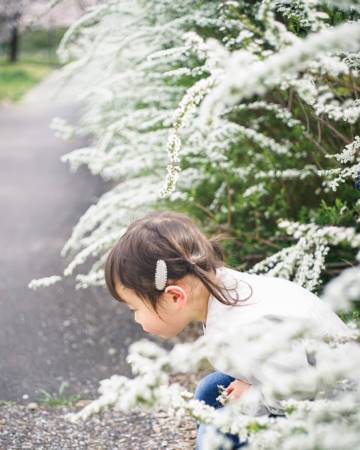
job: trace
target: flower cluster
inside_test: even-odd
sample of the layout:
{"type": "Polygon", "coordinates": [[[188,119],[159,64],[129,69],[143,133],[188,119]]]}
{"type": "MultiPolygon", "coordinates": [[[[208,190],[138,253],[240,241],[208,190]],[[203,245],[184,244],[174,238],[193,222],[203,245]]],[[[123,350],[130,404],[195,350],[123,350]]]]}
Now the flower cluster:
{"type": "Polygon", "coordinates": [[[356,233],[355,227],[350,228],[331,226],[321,227],[315,224],[302,224],[285,220],[281,220],[278,225],[298,241],[295,245],[287,247],[279,252],[272,255],[254,266],[249,272],[254,273],[260,273],[264,272],[268,275],[277,276],[288,279],[293,278],[297,283],[311,291],[314,291],[320,281],[321,272],[325,265],[325,258],[329,250],[330,245],[334,246],[343,243],[355,248],[360,248],[360,233],[356,233]]]}

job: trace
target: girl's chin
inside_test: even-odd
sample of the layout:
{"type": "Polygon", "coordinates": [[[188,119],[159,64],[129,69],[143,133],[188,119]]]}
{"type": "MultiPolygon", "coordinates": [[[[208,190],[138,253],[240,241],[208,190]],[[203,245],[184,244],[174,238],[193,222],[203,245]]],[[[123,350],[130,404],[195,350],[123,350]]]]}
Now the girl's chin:
{"type": "Polygon", "coordinates": [[[162,338],[166,338],[167,337],[156,332],[149,330],[145,328],[143,328],[143,331],[149,334],[157,336],[162,338]]]}
{"type": "Polygon", "coordinates": [[[142,328],[144,332],[152,334],[157,334],[155,332],[149,329],[144,327],[143,325],[142,328]]]}
{"type": "Polygon", "coordinates": [[[177,332],[172,334],[166,334],[166,335],[161,333],[149,330],[145,328],[143,328],[143,331],[149,334],[150,334],[154,335],[163,339],[169,339],[176,336],[178,334],[177,332]]]}
{"type": "Polygon", "coordinates": [[[158,337],[162,338],[163,339],[169,339],[171,336],[161,334],[157,333],[152,333],[152,334],[157,336],[158,337]]]}

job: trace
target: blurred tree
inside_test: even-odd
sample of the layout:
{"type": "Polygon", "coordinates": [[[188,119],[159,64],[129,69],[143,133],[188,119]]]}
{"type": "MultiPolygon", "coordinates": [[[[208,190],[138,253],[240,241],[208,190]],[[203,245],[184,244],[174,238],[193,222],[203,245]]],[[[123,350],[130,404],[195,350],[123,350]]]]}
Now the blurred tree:
{"type": "Polygon", "coordinates": [[[6,0],[0,0],[0,42],[8,41],[9,43],[8,57],[10,62],[16,62],[18,58],[19,42],[19,26],[21,18],[29,2],[28,0],[12,0],[10,3],[6,0]]]}
{"type": "Polygon", "coordinates": [[[9,44],[7,53],[9,62],[16,62],[19,56],[20,40],[20,35],[24,26],[31,26],[38,22],[41,27],[43,23],[44,16],[48,16],[51,10],[55,9],[55,23],[70,24],[85,11],[87,7],[96,4],[98,0],[54,0],[51,2],[48,0],[11,0],[11,3],[7,0],[0,0],[0,44],[5,42],[9,44]]]}

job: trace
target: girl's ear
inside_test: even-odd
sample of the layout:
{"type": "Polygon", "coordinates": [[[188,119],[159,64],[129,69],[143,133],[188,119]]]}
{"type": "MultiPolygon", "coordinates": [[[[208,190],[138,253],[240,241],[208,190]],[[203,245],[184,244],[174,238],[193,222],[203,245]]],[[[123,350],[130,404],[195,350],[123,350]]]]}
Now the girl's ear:
{"type": "Polygon", "coordinates": [[[169,285],[171,286],[167,286],[164,292],[166,298],[169,303],[177,309],[181,309],[186,303],[187,299],[187,294],[184,290],[184,289],[179,286],[175,285],[169,285]]]}

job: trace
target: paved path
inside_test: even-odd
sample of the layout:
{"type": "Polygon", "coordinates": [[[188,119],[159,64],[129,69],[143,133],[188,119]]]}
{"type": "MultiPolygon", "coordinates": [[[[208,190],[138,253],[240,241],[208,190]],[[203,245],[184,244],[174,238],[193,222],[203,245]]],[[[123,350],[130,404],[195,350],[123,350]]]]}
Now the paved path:
{"type": "Polygon", "coordinates": [[[48,126],[53,116],[76,117],[77,108],[74,104],[70,90],[56,99],[50,98],[54,83],[51,79],[31,92],[23,105],[0,107],[0,400],[36,399],[41,388],[56,393],[62,381],[70,382],[72,388],[64,393],[80,393],[84,398],[96,396],[98,381],[115,373],[130,374],[125,363],[126,345],[144,335],[131,320],[128,312],[109,297],[105,290],[95,289],[75,291],[71,280],[33,292],[27,286],[31,279],[61,273],[66,264],[58,254],[77,220],[101,194],[105,187],[101,179],[91,176],[85,168],[72,175],[67,165],[60,162],[60,156],[82,143],[78,141],[64,142],[54,137],[48,126]]]}

